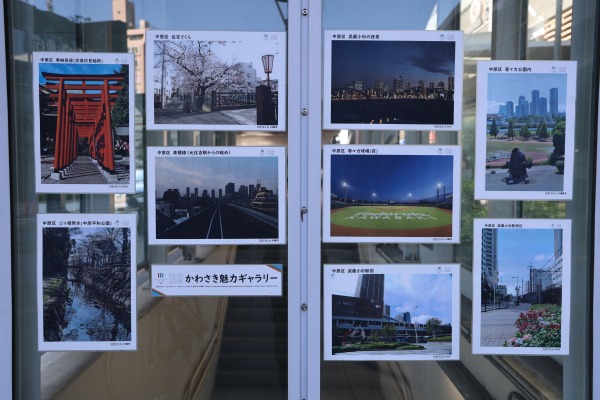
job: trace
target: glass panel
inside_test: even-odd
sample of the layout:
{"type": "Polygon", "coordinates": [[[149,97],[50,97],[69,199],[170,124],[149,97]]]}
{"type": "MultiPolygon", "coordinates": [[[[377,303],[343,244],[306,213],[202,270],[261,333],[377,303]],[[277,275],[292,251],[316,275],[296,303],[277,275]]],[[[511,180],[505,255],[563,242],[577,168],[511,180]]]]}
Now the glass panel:
{"type": "MultiPolygon", "coordinates": [[[[146,208],[150,196],[160,195],[147,192],[146,146],[288,146],[287,132],[188,130],[146,131],[145,96],[153,90],[145,85],[144,71],[153,71],[152,65],[145,65],[144,46],[147,29],[286,32],[287,8],[285,2],[263,2],[259,4],[233,0],[213,3],[155,1],[151,2],[118,0],[92,3],[80,0],[68,3],[36,0],[30,1],[11,0],[4,3],[8,11],[9,49],[9,97],[12,103],[11,134],[13,213],[15,217],[16,313],[16,398],[198,398],[207,396],[216,399],[251,398],[286,398],[287,387],[287,245],[164,245],[148,246],[148,219],[146,208]],[[35,194],[35,160],[29,156],[34,146],[31,55],[33,51],[104,52],[129,52],[135,55],[135,103],[135,194],[35,194]],[[134,352],[87,352],[37,353],[36,260],[36,214],[42,213],[135,213],[137,217],[137,274],[138,350],[134,352]],[[283,264],[284,274],[283,297],[151,297],[149,274],[152,263],[178,264],[283,264]]],[[[173,107],[183,100],[183,91],[166,96],[162,105],[173,107]]],[[[262,76],[263,65],[249,65],[262,76]]],[[[284,68],[284,62],[272,68],[284,68]]],[[[200,193],[205,189],[199,182],[200,193]]]]}
{"type": "MultiPolygon", "coordinates": [[[[405,30],[462,30],[464,34],[464,55],[462,132],[378,131],[374,130],[322,131],[322,143],[356,144],[423,145],[457,144],[462,146],[462,168],[461,241],[459,245],[366,243],[356,244],[322,244],[323,264],[343,264],[461,263],[461,330],[452,333],[460,336],[460,362],[374,362],[328,361],[321,363],[321,395],[324,399],[365,395],[381,398],[486,398],[573,397],[588,398],[590,393],[578,383],[578,379],[589,380],[589,341],[583,339],[589,323],[584,311],[589,309],[592,244],[589,240],[591,203],[591,164],[588,152],[593,141],[595,122],[581,110],[597,107],[593,91],[594,73],[586,65],[598,55],[589,47],[592,34],[586,33],[594,23],[584,15],[595,9],[590,1],[524,1],[510,2],[486,0],[428,1],[409,6],[386,0],[369,3],[323,0],[323,29],[352,31],[388,29],[405,30]],[[576,163],[573,201],[510,201],[474,200],[476,73],[477,60],[577,60],[576,163]],[[570,355],[563,357],[480,356],[471,354],[473,279],[473,262],[473,218],[568,218],[573,220],[573,286],[579,288],[571,293],[571,310],[562,310],[571,314],[570,355]],[[569,369],[576,368],[579,377],[569,369]],[[544,378],[533,379],[534,374],[544,378]]],[[[507,289],[507,294],[515,295],[515,278],[500,274],[499,285],[507,289]]],[[[334,319],[333,325],[345,326],[349,321],[334,319]]],[[[402,320],[402,316],[391,312],[389,316],[402,320]]],[[[408,310],[409,317],[414,319],[413,310],[408,310]]],[[[391,76],[386,84],[391,88],[391,76]]]]}

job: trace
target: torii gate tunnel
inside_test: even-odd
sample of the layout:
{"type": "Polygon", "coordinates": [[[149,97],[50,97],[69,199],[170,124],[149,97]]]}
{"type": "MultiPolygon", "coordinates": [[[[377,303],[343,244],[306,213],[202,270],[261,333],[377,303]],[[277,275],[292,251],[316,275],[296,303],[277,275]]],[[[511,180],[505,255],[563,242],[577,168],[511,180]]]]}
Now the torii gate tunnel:
{"type": "Polygon", "coordinates": [[[111,111],[123,86],[122,84],[125,74],[89,75],[82,74],[78,75],[49,73],[42,73],[46,81],[45,87],[52,91],[49,98],[58,102],[55,144],[55,154],[53,168],[55,173],[60,173],[70,166],[78,158],[78,144],[79,138],[87,138],[89,145],[89,154],[103,170],[111,174],[115,173],[114,148],[113,136],[111,126],[111,111]]]}

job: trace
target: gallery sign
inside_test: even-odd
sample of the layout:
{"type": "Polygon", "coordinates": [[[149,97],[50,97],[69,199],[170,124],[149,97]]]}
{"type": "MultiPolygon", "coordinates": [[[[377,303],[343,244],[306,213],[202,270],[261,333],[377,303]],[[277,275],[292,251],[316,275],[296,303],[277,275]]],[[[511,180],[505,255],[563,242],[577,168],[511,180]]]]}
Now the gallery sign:
{"type": "Polygon", "coordinates": [[[169,265],[153,264],[152,269],[152,295],[161,297],[168,296],[282,296],[282,264],[244,265],[201,265],[181,264],[169,265]]]}

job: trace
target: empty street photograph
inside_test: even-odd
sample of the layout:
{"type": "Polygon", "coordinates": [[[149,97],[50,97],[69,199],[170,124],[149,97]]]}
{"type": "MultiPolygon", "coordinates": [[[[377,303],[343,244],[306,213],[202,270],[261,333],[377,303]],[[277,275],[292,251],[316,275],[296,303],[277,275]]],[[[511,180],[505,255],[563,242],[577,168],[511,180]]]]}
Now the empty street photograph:
{"type": "Polygon", "coordinates": [[[571,220],[523,219],[474,219],[473,314],[473,352],[480,354],[509,354],[532,355],[569,354],[569,350],[571,250],[570,245],[571,220]]]}

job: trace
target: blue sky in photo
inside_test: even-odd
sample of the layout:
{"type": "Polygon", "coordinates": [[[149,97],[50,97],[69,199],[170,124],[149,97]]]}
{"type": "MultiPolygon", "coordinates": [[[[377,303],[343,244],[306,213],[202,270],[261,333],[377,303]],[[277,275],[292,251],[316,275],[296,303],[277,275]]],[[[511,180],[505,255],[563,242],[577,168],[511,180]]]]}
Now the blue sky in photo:
{"type": "Polygon", "coordinates": [[[386,82],[390,90],[392,87],[394,78],[401,75],[405,86],[409,81],[412,86],[417,86],[419,80],[423,80],[426,87],[431,81],[437,84],[440,80],[448,84],[448,75],[454,75],[455,49],[455,43],[450,41],[420,41],[384,40],[380,41],[352,40],[333,40],[332,45],[332,88],[342,88],[356,80],[363,80],[363,89],[373,88],[376,81],[386,82]]]}
{"type": "Polygon", "coordinates": [[[39,63],[39,84],[46,84],[46,79],[42,76],[42,72],[48,72],[60,74],[111,74],[118,73],[121,68],[121,64],[90,64],[68,63],[39,63]]]}
{"type": "Polygon", "coordinates": [[[550,88],[558,88],[558,108],[559,112],[566,112],[567,73],[488,73],[488,94],[487,113],[490,114],[498,113],[500,105],[505,105],[507,101],[512,101],[516,107],[518,104],[519,96],[523,95],[530,104],[532,100],[532,91],[537,89],[540,93],[540,98],[545,97],[547,101],[548,112],[550,108],[550,88]]]}
{"type": "Polygon", "coordinates": [[[498,229],[498,256],[499,284],[506,285],[509,293],[515,294],[515,289],[517,282],[516,275],[520,286],[522,278],[524,283],[529,280],[529,271],[528,266],[531,264],[535,268],[549,267],[554,260],[554,229],[498,229]]]}
{"type": "MultiPolygon", "coordinates": [[[[390,306],[392,317],[405,312],[410,312],[412,318],[415,314],[419,323],[424,323],[430,318],[434,317],[438,318],[444,323],[451,323],[452,313],[452,274],[421,274],[413,272],[400,272],[392,274],[385,274],[384,289],[384,303],[390,306]]],[[[341,295],[354,297],[357,281],[361,274],[337,273],[331,275],[331,294],[341,295]]]]}
{"type": "Polygon", "coordinates": [[[375,197],[377,201],[387,201],[394,200],[398,202],[411,201],[417,201],[424,198],[435,198],[437,194],[437,184],[441,185],[439,196],[443,196],[443,186],[447,195],[452,192],[453,177],[453,156],[440,155],[331,155],[331,193],[343,199],[346,195],[343,183],[348,184],[347,199],[368,200],[375,197]]]}
{"type": "Polygon", "coordinates": [[[226,184],[231,182],[235,184],[236,192],[240,185],[256,185],[258,180],[262,185],[278,194],[278,157],[259,157],[243,156],[221,157],[194,157],[160,156],[155,158],[156,180],[156,196],[161,197],[166,190],[172,188],[178,188],[182,196],[186,193],[186,187],[190,187],[190,192],[194,192],[194,188],[198,187],[200,195],[205,188],[210,195],[212,189],[218,194],[219,189],[223,189],[224,194],[226,184]]]}

